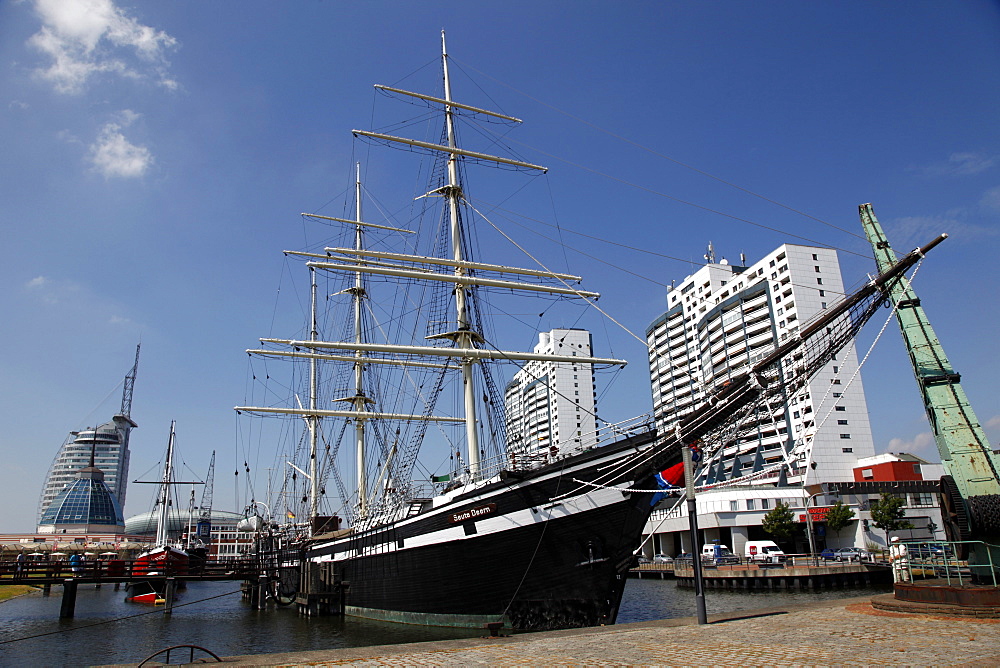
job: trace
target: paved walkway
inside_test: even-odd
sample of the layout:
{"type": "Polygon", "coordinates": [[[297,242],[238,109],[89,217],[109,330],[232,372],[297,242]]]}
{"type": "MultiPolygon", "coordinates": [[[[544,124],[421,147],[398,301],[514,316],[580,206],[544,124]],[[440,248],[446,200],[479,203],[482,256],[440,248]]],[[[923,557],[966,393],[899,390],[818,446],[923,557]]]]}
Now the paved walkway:
{"type": "Polygon", "coordinates": [[[698,626],[691,618],[529,634],[497,639],[474,639],[226,658],[227,666],[499,666],[520,665],[543,666],[893,666],[1000,666],[1000,621],[884,612],[873,610],[867,597],[746,613],[710,616],[710,624],[698,626]]]}

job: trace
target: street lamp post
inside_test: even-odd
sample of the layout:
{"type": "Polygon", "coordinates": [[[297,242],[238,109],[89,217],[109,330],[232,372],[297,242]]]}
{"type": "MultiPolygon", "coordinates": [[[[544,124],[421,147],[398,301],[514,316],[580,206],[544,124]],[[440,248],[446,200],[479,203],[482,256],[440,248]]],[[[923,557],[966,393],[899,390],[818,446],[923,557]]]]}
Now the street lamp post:
{"type": "Polygon", "coordinates": [[[813,500],[818,494],[813,494],[807,498],[805,506],[807,525],[807,530],[810,552],[815,558],[816,550],[814,532],[812,520],[812,514],[809,510],[813,500]]]}
{"type": "Polygon", "coordinates": [[[682,454],[685,476],[687,504],[689,519],[690,536],[692,560],[696,597],[696,607],[698,624],[707,624],[707,614],[705,602],[701,557],[698,547],[698,529],[695,493],[694,474],[691,449],[682,445],[682,454]]]}

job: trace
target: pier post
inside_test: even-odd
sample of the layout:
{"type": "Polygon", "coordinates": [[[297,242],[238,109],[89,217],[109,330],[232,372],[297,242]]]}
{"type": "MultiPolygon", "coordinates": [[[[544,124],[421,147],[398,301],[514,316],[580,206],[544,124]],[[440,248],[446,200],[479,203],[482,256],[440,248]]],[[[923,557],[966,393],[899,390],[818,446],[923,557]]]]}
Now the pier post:
{"type": "Polygon", "coordinates": [[[60,619],[74,618],[76,596],[77,592],[77,582],[71,578],[65,580],[63,584],[64,588],[60,612],[60,619]]]}
{"type": "Polygon", "coordinates": [[[175,577],[167,577],[165,584],[165,602],[164,615],[171,615],[175,597],[176,585],[175,577]]]}
{"type": "Polygon", "coordinates": [[[266,602],[268,578],[267,574],[261,574],[258,576],[257,587],[257,609],[263,609],[266,607],[266,602]]]}
{"type": "Polygon", "coordinates": [[[43,592],[43,596],[49,596],[51,592],[51,584],[47,583],[45,584],[44,584],[42,588],[43,592]]]}

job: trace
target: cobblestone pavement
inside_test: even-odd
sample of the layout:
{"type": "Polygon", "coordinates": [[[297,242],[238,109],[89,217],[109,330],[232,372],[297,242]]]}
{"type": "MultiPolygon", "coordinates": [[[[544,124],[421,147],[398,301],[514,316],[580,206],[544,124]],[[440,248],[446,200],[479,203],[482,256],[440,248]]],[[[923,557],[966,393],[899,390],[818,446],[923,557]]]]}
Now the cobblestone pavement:
{"type": "Polygon", "coordinates": [[[521,635],[508,638],[465,640],[229,658],[229,665],[308,666],[499,666],[520,665],[543,666],[869,666],[1000,666],[1000,621],[884,612],[874,610],[867,598],[766,611],[710,617],[710,624],[700,626],[687,619],[521,635]]]}

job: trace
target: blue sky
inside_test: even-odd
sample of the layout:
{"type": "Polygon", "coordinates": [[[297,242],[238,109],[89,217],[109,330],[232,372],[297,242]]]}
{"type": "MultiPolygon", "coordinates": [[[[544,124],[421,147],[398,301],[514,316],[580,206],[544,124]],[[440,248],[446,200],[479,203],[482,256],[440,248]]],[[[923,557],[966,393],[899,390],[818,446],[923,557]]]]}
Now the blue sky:
{"type": "MultiPolygon", "coordinates": [[[[990,2],[471,2],[111,2],[107,0],[22,1],[0,3],[0,202],[2,310],[0,484],[4,531],[30,531],[45,470],[68,431],[105,421],[120,403],[120,383],[141,338],[143,350],[135,392],[132,479],[146,475],[162,455],[171,418],[177,420],[180,456],[196,472],[204,472],[212,449],[219,451],[215,506],[234,509],[234,470],[243,466],[232,407],[245,400],[246,349],[271,332],[275,299],[285,266],[280,250],[310,247],[320,240],[297,216],[304,210],[341,216],[355,159],[369,159],[369,146],[354,143],[350,131],[389,122],[393,106],[371,92],[373,82],[436,93],[440,29],[445,28],[455,65],[455,97],[526,119],[507,144],[519,157],[551,168],[542,179],[502,173],[517,212],[560,225],[571,250],[541,250],[556,266],[584,274],[608,311],[639,334],[664,310],[664,285],[689,275],[711,239],[720,256],[755,260],[781,243],[809,241],[838,248],[847,285],[857,284],[874,267],[857,218],[857,204],[870,201],[897,249],[905,251],[945,231],[952,236],[924,263],[915,286],[993,443],[1000,439],[995,263],[1000,249],[1000,8],[990,2]],[[661,254],[605,244],[576,232],[661,254]]],[[[863,372],[877,448],[935,454],[908,364],[893,324],[863,372]]],[[[602,398],[601,413],[610,420],[648,410],[650,401],[644,349],[618,329],[595,325],[597,351],[633,362],[602,398]]],[[[366,163],[366,186],[397,207],[414,193],[412,164],[395,156],[395,164],[366,163]]],[[[146,511],[149,490],[131,486],[126,514],[146,511]]],[[[542,241],[523,228],[513,227],[526,245],[542,241]]],[[[472,183],[496,176],[476,169],[472,183]]]]}

